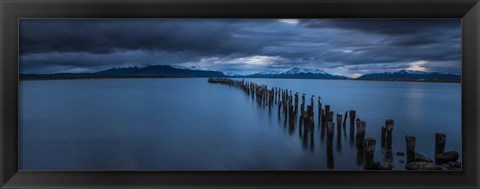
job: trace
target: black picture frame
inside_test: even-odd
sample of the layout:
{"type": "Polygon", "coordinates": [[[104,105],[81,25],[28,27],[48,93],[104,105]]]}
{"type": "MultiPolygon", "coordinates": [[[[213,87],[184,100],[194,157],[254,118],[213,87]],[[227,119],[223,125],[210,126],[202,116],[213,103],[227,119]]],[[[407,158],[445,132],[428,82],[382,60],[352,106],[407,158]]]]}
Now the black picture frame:
{"type": "Polygon", "coordinates": [[[480,51],[480,4],[478,0],[300,0],[144,0],[137,1],[127,0],[0,0],[0,62],[0,188],[7,188],[133,188],[195,188],[199,187],[210,188],[296,188],[300,187],[325,188],[457,188],[471,189],[479,188],[480,156],[479,141],[480,133],[479,127],[480,51]],[[57,171],[18,171],[18,164],[18,45],[18,18],[162,18],[174,18],[462,18],[462,134],[463,170],[451,172],[371,172],[239,172],[233,171],[223,172],[151,171],[145,172],[117,171],[83,171],[79,172],[57,171]]]}

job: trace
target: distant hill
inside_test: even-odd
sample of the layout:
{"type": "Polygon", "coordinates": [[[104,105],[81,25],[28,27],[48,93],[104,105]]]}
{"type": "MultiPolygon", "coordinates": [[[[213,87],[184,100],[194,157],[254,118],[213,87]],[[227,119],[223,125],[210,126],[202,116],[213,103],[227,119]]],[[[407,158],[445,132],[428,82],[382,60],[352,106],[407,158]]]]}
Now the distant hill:
{"type": "Polygon", "coordinates": [[[55,79],[94,78],[117,77],[226,77],[222,72],[216,71],[193,70],[191,69],[176,68],[168,65],[153,65],[155,66],[137,67],[117,68],[113,68],[102,71],[91,73],[67,73],[45,74],[20,74],[20,79],[55,79]]]}
{"type": "Polygon", "coordinates": [[[418,71],[400,70],[402,71],[392,72],[376,73],[366,74],[361,76],[355,79],[364,80],[377,80],[400,81],[421,81],[442,82],[460,82],[461,80],[461,76],[459,75],[453,74],[449,74],[437,72],[426,72],[418,71]]]}
{"type": "Polygon", "coordinates": [[[322,70],[318,69],[307,69],[295,67],[285,72],[276,71],[264,72],[262,72],[258,73],[244,76],[244,77],[259,78],[292,78],[311,79],[348,79],[348,77],[330,74],[322,70]]]}
{"type": "MultiPolygon", "coordinates": [[[[200,70],[195,67],[187,67],[164,65],[151,65],[153,66],[139,67],[113,68],[97,72],[89,73],[66,73],[44,74],[20,74],[20,79],[70,79],[93,78],[134,78],[169,77],[224,77],[247,78],[284,78],[307,79],[353,79],[343,76],[330,74],[320,69],[308,69],[295,67],[287,71],[281,71],[275,70],[247,75],[235,75],[231,73],[224,74],[224,72],[208,70],[200,70]]],[[[366,74],[354,79],[355,80],[370,80],[393,81],[445,82],[461,82],[461,77],[460,75],[435,72],[428,72],[416,71],[403,70],[395,72],[390,72],[366,74]]]]}

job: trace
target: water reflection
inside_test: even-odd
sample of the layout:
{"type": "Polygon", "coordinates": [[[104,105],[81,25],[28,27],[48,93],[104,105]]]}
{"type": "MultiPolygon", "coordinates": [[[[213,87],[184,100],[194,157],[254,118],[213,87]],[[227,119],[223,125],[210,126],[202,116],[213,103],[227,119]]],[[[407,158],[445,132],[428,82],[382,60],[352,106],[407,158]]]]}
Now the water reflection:
{"type": "MultiPolygon", "coordinates": [[[[299,104],[299,93],[291,91],[287,89],[274,88],[268,89],[266,85],[258,85],[254,83],[248,83],[226,79],[220,81],[232,86],[239,86],[255,99],[257,106],[263,108],[268,107],[268,115],[271,119],[271,110],[277,108],[277,116],[279,121],[283,119],[284,128],[288,131],[289,135],[293,135],[298,128],[298,133],[301,140],[302,149],[314,152],[315,146],[315,116],[317,119],[317,124],[320,129],[320,144],[326,144],[327,168],[334,169],[334,158],[333,150],[335,129],[337,130],[336,139],[336,150],[339,154],[342,150],[342,134],[347,138],[347,119],[350,123],[349,132],[349,142],[352,147],[355,140],[356,154],[356,162],[359,166],[364,165],[365,169],[373,167],[373,156],[375,141],[373,138],[373,145],[368,148],[369,152],[365,155],[365,140],[366,122],[359,119],[356,115],[356,110],[347,111],[343,114],[339,113],[336,114],[334,123],[334,113],[329,105],[322,106],[321,99],[318,95],[317,106],[317,112],[315,112],[314,99],[314,95],[311,96],[309,105],[305,105],[305,92],[301,97],[301,104],[299,104]]],[[[384,153],[384,161],[392,161],[393,157],[391,149],[392,140],[393,120],[387,120],[385,125],[382,129],[382,149],[384,153]]],[[[372,139],[369,138],[370,144],[372,139]]]]}
{"type": "Polygon", "coordinates": [[[332,145],[327,145],[327,154],[326,152],[327,158],[327,169],[334,169],[334,158],[333,151],[332,147],[333,149],[332,145]]]}
{"type": "Polygon", "coordinates": [[[53,168],[104,169],[121,168],[126,169],[191,170],[246,170],[254,168],[273,168],[277,170],[302,170],[305,166],[319,171],[334,166],[339,170],[360,170],[365,167],[356,163],[356,156],[363,157],[354,144],[356,131],[354,123],[357,117],[369,123],[368,136],[379,137],[381,125],[391,116],[400,127],[395,128],[392,150],[388,151],[376,150],[375,161],[390,160],[396,163],[395,170],[403,170],[406,164],[399,164],[398,160],[407,158],[394,156],[392,152],[405,151],[404,134],[412,134],[418,136],[417,151],[431,157],[433,153],[434,130],[451,133],[446,149],[461,150],[459,127],[454,127],[459,117],[455,107],[459,87],[448,84],[410,84],[421,85],[422,100],[417,101],[419,116],[409,117],[409,108],[401,105],[410,99],[403,97],[403,87],[411,83],[314,80],[296,80],[282,79],[272,80],[249,79],[253,82],[286,88],[262,88],[260,93],[246,88],[230,87],[210,84],[201,79],[143,79],[44,81],[23,82],[21,107],[23,118],[19,128],[22,135],[21,148],[22,168],[36,168],[40,164],[44,168],[49,165],[53,168]],[[119,157],[106,163],[108,167],[91,167],[78,162],[90,162],[93,158],[119,157]],[[327,144],[327,121],[336,123],[333,143],[327,144]],[[308,110],[313,112],[312,122],[316,127],[308,129],[301,114],[308,110]],[[332,120],[332,110],[342,114],[342,135],[338,119],[332,120]],[[86,146],[85,141],[100,138],[94,145],[86,146]],[[354,117],[350,113],[351,108],[359,111],[354,117]],[[145,152],[143,146],[151,145],[151,150],[145,152]],[[319,100],[312,104],[312,93],[319,100]],[[293,105],[293,116],[289,116],[290,106],[293,105]],[[139,163],[135,165],[129,165],[127,160],[139,163]],[[48,149],[35,154],[35,149],[48,149]],[[49,119],[52,115],[58,115],[58,119],[49,119]],[[441,108],[447,104],[453,109],[441,108]],[[66,133],[58,137],[54,133],[66,133]],[[47,142],[46,138],[56,139],[47,142]],[[320,102],[319,93],[323,97],[320,102]],[[199,153],[205,154],[198,158],[199,153]]]}

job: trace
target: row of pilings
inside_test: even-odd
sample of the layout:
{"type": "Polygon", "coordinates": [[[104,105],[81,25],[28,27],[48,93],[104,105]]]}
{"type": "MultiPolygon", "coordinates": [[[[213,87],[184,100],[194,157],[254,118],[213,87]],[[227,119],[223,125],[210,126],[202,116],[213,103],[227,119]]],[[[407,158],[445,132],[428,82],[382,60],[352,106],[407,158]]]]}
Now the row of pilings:
{"type": "MultiPolygon", "coordinates": [[[[366,121],[359,119],[355,110],[348,110],[343,114],[337,113],[335,117],[330,105],[322,105],[321,97],[317,95],[317,107],[318,125],[321,129],[321,141],[323,142],[326,134],[327,150],[327,168],[333,168],[333,142],[335,130],[335,120],[337,125],[337,150],[341,150],[341,146],[340,142],[342,129],[346,131],[347,122],[349,122],[349,142],[355,145],[357,152],[357,163],[364,164],[365,170],[393,170],[392,158],[392,154],[394,119],[386,119],[385,123],[380,129],[381,148],[385,155],[383,160],[375,161],[374,158],[376,143],[375,137],[367,137],[366,132],[366,121]]],[[[294,132],[297,121],[299,134],[302,139],[302,143],[306,148],[309,144],[313,150],[314,138],[314,115],[315,117],[314,103],[315,95],[310,96],[309,102],[306,101],[306,93],[293,92],[292,90],[275,87],[270,88],[266,85],[250,82],[243,80],[236,80],[228,78],[208,78],[209,83],[221,84],[241,89],[248,95],[255,99],[258,105],[262,107],[266,107],[270,112],[276,104],[278,116],[284,118],[284,124],[289,126],[289,131],[294,132]]],[[[395,154],[398,156],[406,156],[407,163],[404,167],[408,170],[457,170],[461,169],[461,163],[456,161],[460,158],[458,152],[452,151],[445,152],[446,136],[444,133],[435,133],[435,154],[434,161],[415,151],[416,141],[416,137],[411,135],[405,136],[405,152],[399,151],[395,154]]]]}

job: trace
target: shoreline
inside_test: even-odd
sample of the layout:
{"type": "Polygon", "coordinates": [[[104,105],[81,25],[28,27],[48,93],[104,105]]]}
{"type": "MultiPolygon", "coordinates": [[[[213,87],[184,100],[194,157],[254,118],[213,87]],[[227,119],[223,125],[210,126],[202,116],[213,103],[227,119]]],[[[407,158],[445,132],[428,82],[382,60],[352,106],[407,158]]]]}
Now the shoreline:
{"type": "Polygon", "coordinates": [[[337,79],[333,78],[329,79],[315,78],[272,78],[250,77],[201,77],[179,76],[101,76],[97,77],[41,77],[35,78],[37,77],[30,77],[24,78],[18,77],[19,81],[24,81],[47,80],[74,80],[107,79],[133,79],[156,78],[220,78],[243,79],[294,79],[317,80],[342,80],[363,81],[379,81],[402,82],[407,82],[430,83],[463,83],[460,81],[445,80],[439,81],[425,80],[403,79],[337,79]]]}

